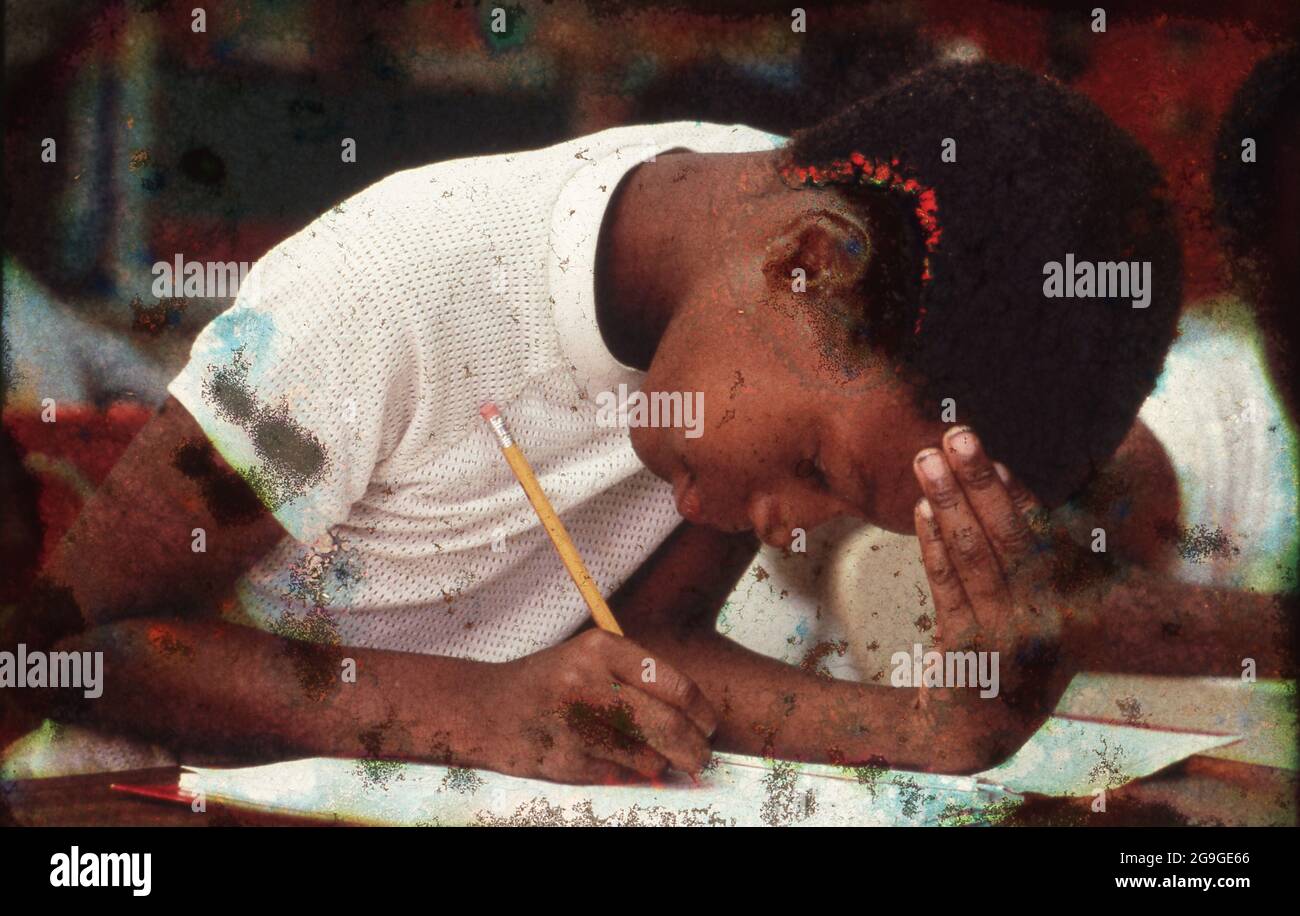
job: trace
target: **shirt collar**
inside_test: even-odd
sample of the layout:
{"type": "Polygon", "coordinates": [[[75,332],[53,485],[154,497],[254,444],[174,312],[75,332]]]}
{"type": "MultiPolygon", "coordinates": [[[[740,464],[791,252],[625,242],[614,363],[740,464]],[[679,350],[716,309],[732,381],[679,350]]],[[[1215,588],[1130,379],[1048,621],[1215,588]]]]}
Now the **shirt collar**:
{"type": "Polygon", "coordinates": [[[618,361],[607,349],[596,319],[595,282],[596,249],[606,209],[621,180],[637,165],[669,150],[684,149],[700,152],[737,152],[775,148],[784,142],[782,138],[744,126],[682,122],[649,126],[629,132],[626,142],[584,164],[563,186],[551,216],[549,277],[560,344],[576,375],[579,388],[590,397],[601,391],[615,390],[620,383],[639,384],[639,371],[618,361]]]}

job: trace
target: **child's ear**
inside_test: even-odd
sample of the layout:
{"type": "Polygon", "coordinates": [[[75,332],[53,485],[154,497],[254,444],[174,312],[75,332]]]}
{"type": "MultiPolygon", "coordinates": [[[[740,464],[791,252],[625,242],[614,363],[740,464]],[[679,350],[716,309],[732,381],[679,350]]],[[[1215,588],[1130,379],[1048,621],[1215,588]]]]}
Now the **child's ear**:
{"type": "Polygon", "coordinates": [[[870,238],[860,224],[838,213],[819,209],[804,213],[787,223],[768,246],[764,267],[770,289],[775,292],[781,290],[808,294],[815,297],[847,295],[861,282],[870,260],[870,238]]]}

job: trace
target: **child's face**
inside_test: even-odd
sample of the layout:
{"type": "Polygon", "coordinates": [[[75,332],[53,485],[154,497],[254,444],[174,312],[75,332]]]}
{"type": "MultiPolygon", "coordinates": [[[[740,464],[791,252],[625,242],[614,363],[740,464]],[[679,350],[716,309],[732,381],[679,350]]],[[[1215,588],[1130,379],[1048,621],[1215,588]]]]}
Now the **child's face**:
{"type": "Polygon", "coordinates": [[[637,455],[658,476],[674,484],[678,510],[687,520],[730,531],[750,530],[770,545],[788,547],[800,527],[806,531],[841,515],[853,515],[890,530],[911,534],[914,504],[921,494],[910,467],[917,451],[938,444],[945,425],[919,417],[910,389],[896,379],[889,367],[877,362],[848,374],[836,363],[834,333],[785,282],[765,280],[759,251],[756,262],[723,269],[686,301],[661,340],[642,387],[643,393],[676,392],[702,401],[703,416],[693,429],[634,426],[629,431],[637,455]]]}

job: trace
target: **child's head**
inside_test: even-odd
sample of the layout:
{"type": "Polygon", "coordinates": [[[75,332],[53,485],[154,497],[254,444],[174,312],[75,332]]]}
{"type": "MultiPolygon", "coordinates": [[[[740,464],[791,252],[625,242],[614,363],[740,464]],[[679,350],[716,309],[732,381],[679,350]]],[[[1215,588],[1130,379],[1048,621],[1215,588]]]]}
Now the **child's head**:
{"type": "Polygon", "coordinates": [[[650,469],[675,483],[684,515],[728,530],[750,528],[777,544],[838,514],[855,513],[892,530],[908,531],[918,493],[910,460],[955,421],[974,426],[987,448],[1051,504],[1066,498],[1114,453],[1155,381],[1174,333],[1180,290],[1180,249],[1156,168],[1144,151],[1088,101],[1058,86],[1009,67],[950,64],[924,70],[803,133],[767,161],[779,177],[767,184],[743,178],[733,193],[737,215],[718,221],[715,267],[678,306],[650,365],[645,391],[704,391],[704,434],[692,439],[673,429],[633,429],[633,444],[650,469]],[[1076,262],[1150,262],[1149,305],[1134,309],[1134,298],[1049,298],[1044,295],[1045,266],[1071,255],[1076,262]]]}

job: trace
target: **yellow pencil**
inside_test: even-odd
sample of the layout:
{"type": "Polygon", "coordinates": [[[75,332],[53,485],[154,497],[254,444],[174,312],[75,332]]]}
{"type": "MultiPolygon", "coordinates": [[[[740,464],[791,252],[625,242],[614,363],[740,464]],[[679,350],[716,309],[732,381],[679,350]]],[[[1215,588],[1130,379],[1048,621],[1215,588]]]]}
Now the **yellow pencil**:
{"type": "Polygon", "coordinates": [[[496,405],[488,401],[479,411],[494,431],[503,454],[549,536],[563,563],[589,608],[593,618],[600,628],[620,636],[624,635],[562,522],[547,498],[518,445],[514,441],[496,405]]]}

